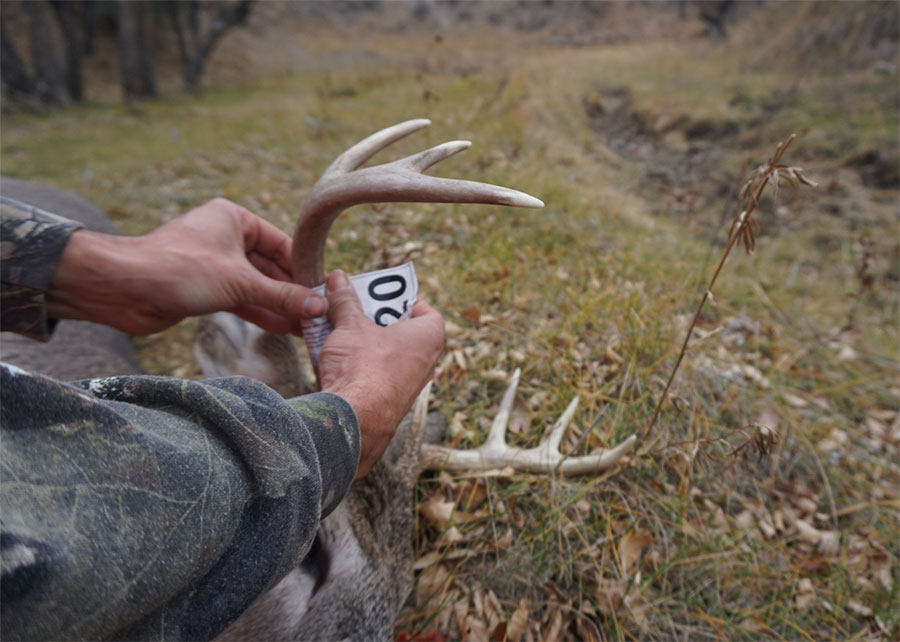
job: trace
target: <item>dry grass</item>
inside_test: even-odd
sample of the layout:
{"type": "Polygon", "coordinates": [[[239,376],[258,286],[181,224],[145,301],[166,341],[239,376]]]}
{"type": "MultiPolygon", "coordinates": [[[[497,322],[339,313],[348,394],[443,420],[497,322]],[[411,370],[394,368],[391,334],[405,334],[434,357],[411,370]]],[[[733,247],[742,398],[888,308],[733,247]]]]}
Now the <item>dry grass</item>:
{"type": "MultiPolygon", "coordinates": [[[[648,447],[611,475],[569,481],[546,476],[430,477],[417,488],[423,512],[417,530],[418,583],[397,628],[407,637],[509,639],[897,638],[899,440],[897,190],[890,173],[897,165],[897,89],[869,65],[841,75],[799,74],[773,54],[764,66],[748,60],[748,42],[781,33],[736,29],[733,43],[662,37],[639,43],[560,46],[538,33],[480,26],[464,32],[426,25],[416,32],[366,31],[352,24],[304,26],[283,59],[258,78],[213,68],[210,91],[197,100],[174,98],[128,110],[107,102],[48,116],[7,115],[2,125],[2,170],[77,190],[104,206],[130,233],[139,233],[207,198],[225,194],[287,228],[316,177],[340,150],[377,128],[412,117],[429,116],[435,125],[398,146],[396,157],[451,138],[472,138],[474,147],[439,171],[525,189],[548,203],[542,212],[422,204],[355,208],[335,224],[327,262],[353,272],[414,258],[425,295],[447,319],[447,353],[435,380],[436,405],[451,423],[450,442],[463,446],[480,444],[509,374],[518,366],[523,374],[510,432],[515,443],[532,445],[576,393],[583,401],[563,451],[589,452],[647,428],[663,399],[648,447]],[[692,319],[693,303],[726,246],[745,237],[726,228],[745,175],[769,157],[772,145],[796,130],[790,156],[820,182],[819,189],[766,192],[752,201],[760,231],[753,256],[729,263],[714,298],[692,319]],[[688,327],[693,327],[678,376],[663,395],[688,327]]],[[[141,358],[152,372],[196,376],[189,357],[190,323],[141,341],[141,358]]],[[[242,67],[273,55],[257,42],[242,67]]]]}

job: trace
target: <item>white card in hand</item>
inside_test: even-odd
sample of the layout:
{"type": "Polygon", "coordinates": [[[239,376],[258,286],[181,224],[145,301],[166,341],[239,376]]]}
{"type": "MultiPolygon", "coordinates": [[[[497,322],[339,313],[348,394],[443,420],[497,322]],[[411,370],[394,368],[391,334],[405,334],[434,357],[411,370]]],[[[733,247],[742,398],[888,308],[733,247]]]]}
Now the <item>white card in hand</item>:
{"type": "MultiPolygon", "coordinates": [[[[350,280],[360,300],[365,315],[379,325],[387,326],[399,320],[408,319],[417,296],[418,285],[414,267],[412,261],[399,266],[352,276],[350,280]]],[[[313,365],[317,365],[320,351],[333,328],[327,315],[304,322],[302,329],[313,365]]],[[[320,294],[325,295],[325,284],[312,288],[320,294]]]]}

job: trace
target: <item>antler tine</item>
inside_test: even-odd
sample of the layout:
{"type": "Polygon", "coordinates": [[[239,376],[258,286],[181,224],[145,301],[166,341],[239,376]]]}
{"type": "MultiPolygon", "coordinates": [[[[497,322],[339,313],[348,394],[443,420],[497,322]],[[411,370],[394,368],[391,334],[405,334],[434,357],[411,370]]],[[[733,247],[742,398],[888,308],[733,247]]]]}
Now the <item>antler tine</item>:
{"type": "Polygon", "coordinates": [[[500,406],[491,427],[487,438],[485,442],[485,446],[496,447],[501,447],[505,442],[505,436],[514,403],[516,392],[520,377],[521,371],[518,367],[514,372],[510,383],[501,400],[500,406]]]}
{"type": "Polygon", "coordinates": [[[456,140],[443,143],[424,151],[386,165],[407,168],[414,171],[422,172],[439,162],[471,147],[471,141],[456,140]]]}
{"type": "Polygon", "coordinates": [[[545,447],[548,453],[559,453],[559,447],[565,431],[572,419],[579,404],[579,399],[576,395],[572,400],[567,408],[546,434],[546,438],[541,445],[545,447]]]}
{"type": "Polygon", "coordinates": [[[563,434],[573,418],[579,402],[578,397],[574,398],[538,446],[527,450],[507,445],[504,439],[520,375],[518,368],[512,376],[510,384],[505,393],[487,439],[481,447],[473,450],[460,450],[426,444],[422,445],[423,464],[425,468],[454,471],[483,470],[511,467],[520,471],[547,473],[558,471],[565,475],[572,475],[601,472],[612,467],[634,448],[637,436],[632,435],[613,449],[606,450],[596,455],[573,457],[565,457],[558,451],[563,434]]]}
{"type": "Polygon", "coordinates": [[[430,124],[427,119],[417,119],[398,124],[375,133],[346,151],[332,163],[313,188],[302,209],[294,234],[293,277],[296,282],[311,287],[324,282],[324,251],[327,234],[334,219],[346,208],[361,203],[392,202],[433,202],[494,204],[535,208],[544,207],[540,200],[513,189],[471,181],[426,176],[421,173],[436,163],[465,149],[471,144],[466,141],[452,141],[393,162],[366,168],[358,168],[377,152],[394,142],[430,124]]]}
{"type": "Polygon", "coordinates": [[[369,136],[351,147],[338,157],[325,172],[333,170],[344,172],[352,171],[358,168],[379,151],[399,140],[431,124],[430,119],[413,119],[383,129],[369,136]]]}

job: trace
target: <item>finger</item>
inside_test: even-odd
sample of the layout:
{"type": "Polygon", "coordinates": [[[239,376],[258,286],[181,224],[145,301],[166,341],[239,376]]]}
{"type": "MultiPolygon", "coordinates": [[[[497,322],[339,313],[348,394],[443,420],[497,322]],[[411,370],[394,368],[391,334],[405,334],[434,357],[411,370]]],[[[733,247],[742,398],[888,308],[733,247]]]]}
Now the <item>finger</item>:
{"type": "Polygon", "coordinates": [[[248,304],[262,307],[277,315],[291,319],[312,318],[321,316],[326,313],[328,305],[325,299],[310,289],[296,284],[267,278],[255,271],[253,277],[248,284],[246,295],[244,301],[248,304]]]}
{"type": "Polygon", "coordinates": [[[435,314],[440,316],[438,312],[425,300],[419,298],[415,302],[411,311],[411,318],[415,318],[421,316],[435,314]]]}
{"type": "Polygon", "coordinates": [[[297,326],[295,321],[276,314],[262,307],[251,305],[240,305],[228,311],[243,319],[258,326],[264,330],[277,334],[281,334],[294,333],[297,326]]]}
{"type": "Polygon", "coordinates": [[[405,323],[407,327],[407,332],[414,328],[434,334],[439,334],[443,342],[444,331],[444,320],[438,311],[433,308],[425,301],[418,300],[411,311],[411,318],[401,323],[405,323]]]}
{"type": "Polygon", "coordinates": [[[275,280],[292,282],[291,273],[286,271],[278,264],[266,257],[254,251],[247,254],[248,259],[252,265],[265,275],[275,280]]]}
{"type": "Polygon", "coordinates": [[[434,355],[435,360],[444,349],[444,321],[440,314],[424,301],[417,301],[412,310],[412,316],[409,320],[400,321],[389,326],[388,331],[402,332],[409,345],[418,346],[422,353],[434,355]]]}
{"type": "Polygon", "coordinates": [[[361,304],[355,290],[346,274],[340,270],[336,270],[328,276],[326,288],[326,295],[328,299],[329,317],[335,328],[345,324],[355,322],[365,317],[361,304]]]}
{"type": "Polygon", "coordinates": [[[247,210],[243,210],[244,222],[244,231],[245,249],[248,253],[253,251],[267,258],[287,273],[291,274],[291,258],[292,244],[291,237],[269,222],[251,213],[247,210]]]}

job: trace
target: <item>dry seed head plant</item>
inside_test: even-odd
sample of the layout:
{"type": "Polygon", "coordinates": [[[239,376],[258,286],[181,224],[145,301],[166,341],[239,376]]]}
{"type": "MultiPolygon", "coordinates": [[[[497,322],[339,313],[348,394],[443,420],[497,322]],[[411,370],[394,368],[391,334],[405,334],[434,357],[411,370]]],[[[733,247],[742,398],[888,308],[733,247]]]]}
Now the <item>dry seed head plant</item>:
{"type": "MultiPolygon", "coordinates": [[[[672,383],[686,353],[691,336],[696,326],[707,300],[712,298],[712,291],[720,273],[726,262],[731,250],[738,241],[742,242],[747,254],[752,254],[760,228],[753,214],[767,185],[771,184],[776,194],[781,180],[785,180],[793,186],[797,183],[814,188],[817,184],[804,176],[802,168],[783,165],[781,159],[788,147],[796,137],[795,133],[778,145],[769,162],[757,168],[751,175],[741,189],[738,196],[738,205],[741,211],[732,221],[728,234],[728,243],[707,287],[702,296],[692,321],[687,330],[679,355],[660,396],[652,417],[641,438],[645,441],[653,429],[672,383]]],[[[773,440],[777,440],[777,434],[767,428],[766,437],[757,440],[756,436],[750,440],[754,443],[767,444],[773,440]]],[[[760,449],[760,457],[765,453],[760,449]]]]}

